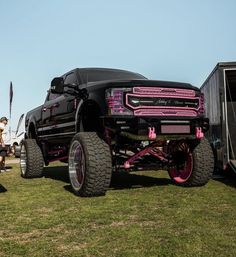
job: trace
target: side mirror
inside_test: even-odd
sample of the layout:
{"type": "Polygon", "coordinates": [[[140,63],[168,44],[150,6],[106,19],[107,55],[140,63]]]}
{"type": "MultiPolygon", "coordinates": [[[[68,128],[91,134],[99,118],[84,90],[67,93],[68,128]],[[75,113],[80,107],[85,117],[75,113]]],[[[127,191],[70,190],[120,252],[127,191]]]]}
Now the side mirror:
{"type": "Polygon", "coordinates": [[[50,90],[53,94],[63,94],[64,92],[64,79],[61,77],[57,77],[55,78],[51,81],[51,85],[50,90]]]}

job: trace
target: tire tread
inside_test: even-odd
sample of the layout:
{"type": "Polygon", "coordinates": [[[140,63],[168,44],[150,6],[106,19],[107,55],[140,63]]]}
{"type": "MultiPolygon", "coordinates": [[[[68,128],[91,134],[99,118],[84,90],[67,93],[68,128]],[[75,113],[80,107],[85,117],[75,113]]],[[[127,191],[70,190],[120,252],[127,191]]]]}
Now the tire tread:
{"type": "Polygon", "coordinates": [[[25,147],[27,159],[26,164],[26,170],[25,174],[22,174],[22,177],[27,178],[33,178],[42,177],[43,175],[44,160],[43,157],[42,152],[35,139],[25,139],[23,143],[25,147]]]}
{"type": "Polygon", "coordinates": [[[81,132],[76,134],[72,140],[78,140],[81,144],[84,150],[86,166],[84,183],[79,191],[76,191],[73,189],[76,194],[82,196],[86,197],[91,196],[97,196],[104,195],[108,189],[110,185],[112,169],[111,156],[110,150],[108,145],[104,141],[98,137],[97,133],[93,132],[81,132]]]}
{"type": "Polygon", "coordinates": [[[214,168],[214,158],[212,150],[210,145],[207,139],[203,138],[199,144],[193,149],[193,170],[192,174],[190,178],[185,184],[187,186],[202,186],[206,184],[210,179],[212,176],[214,168]]]}

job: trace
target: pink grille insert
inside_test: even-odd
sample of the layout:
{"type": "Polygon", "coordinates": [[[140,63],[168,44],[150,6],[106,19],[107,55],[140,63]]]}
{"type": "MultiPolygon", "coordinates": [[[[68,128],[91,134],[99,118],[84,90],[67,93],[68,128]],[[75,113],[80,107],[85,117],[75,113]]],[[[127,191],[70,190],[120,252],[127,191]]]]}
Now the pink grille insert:
{"type": "Polygon", "coordinates": [[[165,108],[146,109],[142,109],[134,110],[134,115],[137,116],[178,116],[193,117],[197,116],[197,111],[186,108],[178,109],[180,108],[170,108],[172,107],[163,109],[165,108]]]}
{"type": "Polygon", "coordinates": [[[169,88],[168,88],[150,87],[134,87],[133,89],[133,93],[135,93],[143,95],[147,94],[149,95],[162,96],[171,96],[180,97],[182,96],[195,97],[195,92],[196,91],[187,89],[169,88]]]}
{"type": "Polygon", "coordinates": [[[133,93],[126,93],[126,105],[130,107],[130,108],[134,110],[134,115],[137,116],[173,116],[196,117],[202,108],[202,101],[200,98],[195,96],[195,91],[187,89],[170,88],[148,87],[133,87],[133,93]],[[128,99],[129,96],[142,97],[148,97],[152,98],[154,97],[171,98],[194,99],[198,99],[199,103],[198,108],[186,107],[161,106],[144,106],[134,107],[129,104],[128,99]]]}

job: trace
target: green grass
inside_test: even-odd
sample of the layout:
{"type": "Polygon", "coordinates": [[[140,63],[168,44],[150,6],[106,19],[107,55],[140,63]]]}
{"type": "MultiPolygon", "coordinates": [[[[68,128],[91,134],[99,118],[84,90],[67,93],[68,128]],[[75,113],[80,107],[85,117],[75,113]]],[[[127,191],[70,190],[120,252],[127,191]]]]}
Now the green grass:
{"type": "Polygon", "coordinates": [[[220,181],[212,180],[205,186],[200,188],[189,188],[179,187],[172,184],[166,172],[141,172],[129,175],[124,174],[114,178],[110,189],[104,197],[88,198],[76,197],[70,190],[66,167],[53,166],[45,168],[45,178],[27,180],[20,178],[19,165],[12,165],[11,171],[0,175],[0,256],[50,256],[54,257],[79,256],[115,256],[119,257],[128,256],[182,256],[236,256],[236,180],[225,179],[220,181]]]}

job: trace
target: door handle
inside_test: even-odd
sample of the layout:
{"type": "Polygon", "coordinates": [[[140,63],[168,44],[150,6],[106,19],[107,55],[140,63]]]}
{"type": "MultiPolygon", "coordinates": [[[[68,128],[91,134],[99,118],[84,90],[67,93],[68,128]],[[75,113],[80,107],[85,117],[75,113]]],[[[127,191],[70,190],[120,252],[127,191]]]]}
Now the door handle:
{"type": "Polygon", "coordinates": [[[54,108],[56,108],[60,106],[60,104],[58,103],[53,104],[52,106],[48,107],[43,107],[42,111],[45,112],[49,109],[52,110],[54,108]]]}
{"type": "Polygon", "coordinates": [[[61,105],[59,103],[55,103],[55,105],[54,103],[52,107],[55,108],[59,107],[61,105]]]}

